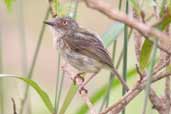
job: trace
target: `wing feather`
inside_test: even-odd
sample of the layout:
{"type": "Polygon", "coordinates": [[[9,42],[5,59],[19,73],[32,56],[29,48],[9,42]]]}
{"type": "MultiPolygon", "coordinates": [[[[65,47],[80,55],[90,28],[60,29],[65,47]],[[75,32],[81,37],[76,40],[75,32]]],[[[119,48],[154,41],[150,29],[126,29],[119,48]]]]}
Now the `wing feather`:
{"type": "Polygon", "coordinates": [[[102,41],[100,41],[100,39],[94,34],[84,29],[80,29],[76,31],[71,34],[69,34],[63,37],[63,39],[67,44],[70,48],[76,52],[89,57],[101,62],[109,66],[109,67],[113,67],[112,61],[107,51],[104,47],[102,41]]]}

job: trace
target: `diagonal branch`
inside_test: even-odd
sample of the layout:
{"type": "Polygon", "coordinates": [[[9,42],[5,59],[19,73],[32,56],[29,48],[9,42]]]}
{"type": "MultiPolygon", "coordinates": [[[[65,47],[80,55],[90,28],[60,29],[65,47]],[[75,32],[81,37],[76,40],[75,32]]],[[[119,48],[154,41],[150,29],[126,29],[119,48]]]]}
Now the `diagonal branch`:
{"type": "Polygon", "coordinates": [[[157,37],[159,39],[160,43],[158,46],[160,49],[170,54],[171,54],[171,49],[170,44],[171,46],[171,40],[168,35],[163,32],[160,31],[154,28],[147,24],[145,24],[133,18],[129,17],[125,14],[121,12],[115,10],[112,6],[101,0],[84,0],[84,1],[87,5],[89,7],[93,9],[97,10],[105,15],[111,19],[121,22],[128,25],[129,26],[135,29],[145,36],[145,37],[149,37],[150,39],[150,40],[154,41],[157,37]]]}
{"type": "MultiPolygon", "coordinates": [[[[107,108],[104,112],[100,113],[101,114],[105,114],[109,112],[112,112],[112,114],[116,114],[119,113],[123,108],[124,110],[124,107],[138,95],[145,87],[146,81],[147,81],[147,77],[144,77],[142,81],[137,81],[137,82],[134,87],[127,92],[120,100],[111,106],[107,108]]],[[[169,72],[165,72],[167,73],[161,73],[157,75],[154,75],[152,78],[152,83],[153,83],[157,81],[166,77],[171,76],[171,73],[169,72]]]]}
{"type": "Polygon", "coordinates": [[[149,98],[153,106],[153,108],[157,110],[157,112],[158,110],[160,114],[161,114],[161,113],[163,109],[163,100],[158,96],[157,95],[155,91],[153,89],[152,87],[149,95],[149,98]]]}

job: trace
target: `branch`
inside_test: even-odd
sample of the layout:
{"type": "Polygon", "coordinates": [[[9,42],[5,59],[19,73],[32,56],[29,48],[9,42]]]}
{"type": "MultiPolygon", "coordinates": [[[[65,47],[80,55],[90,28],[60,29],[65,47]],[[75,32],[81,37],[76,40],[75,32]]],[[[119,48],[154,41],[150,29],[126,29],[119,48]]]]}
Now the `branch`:
{"type": "Polygon", "coordinates": [[[15,101],[12,97],[11,99],[13,104],[13,114],[17,114],[15,101]]]}
{"type": "MultiPolygon", "coordinates": [[[[111,111],[113,113],[111,114],[115,114],[119,113],[122,109],[124,109],[125,106],[139,94],[145,87],[146,81],[147,81],[147,77],[144,77],[142,81],[137,81],[137,82],[134,87],[127,92],[120,100],[111,106],[107,108],[104,112],[100,113],[101,114],[105,114],[111,111]]],[[[167,73],[161,73],[157,75],[154,75],[152,78],[152,83],[153,83],[163,78],[170,76],[171,74],[170,72],[165,72],[167,73]]]]}
{"type": "Polygon", "coordinates": [[[163,112],[163,109],[164,105],[162,104],[164,104],[162,99],[161,98],[157,96],[156,92],[151,88],[150,92],[149,97],[150,100],[153,105],[153,108],[157,110],[160,114],[165,114],[161,112],[163,112]]]}
{"type": "MultiPolygon", "coordinates": [[[[159,113],[160,114],[169,114],[170,110],[170,77],[166,77],[165,86],[165,96],[162,97],[158,97],[156,93],[153,89],[151,89],[149,97],[150,100],[153,105],[153,108],[157,110],[159,113]]],[[[159,72],[161,72],[159,71],[163,68],[167,68],[165,67],[169,64],[170,60],[170,56],[169,56],[165,53],[161,51],[160,52],[160,60],[158,64],[157,64],[155,68],[155,72],[152,74],[155,74],[159,72]]]]}
{"type": "Polygon", "coordinates": [[[49,2],[49,4],[50,12],[53,18],[54,18],[58,15],[57,14],[54,7],[53,6],[53,0],[48,0],[49,2]]]}
{"type": "Polygon", "coordinates": [[[77,75],[79,75],[77,72],[78,72],[78,71],[68,64],[65,64],[65,66],[63,66],[63,70],[65,74],[66,75],[70,77],[79,88],[80,89],[79,92],[80,95],[89,108],[90,109],[90,113],[92,114],[96,114],[95,110],[94,109],[93,105],[90,99],[89,98],[87,93],[89,92],[85,89],[84,88],[82,85],[84,85],[84,79],[77,75]],[[77,73],[77,74],[76,76],[75,73],[77,73]]]}
{"type": "MultiPolygon", "coordinates": [[[[133,33],[135,33],[134,38],[134,43],[135,41],[134,45],[135,44],[134,48],[135,46],[135,52],[137,61],[137,65],[139,63],[140,59],[141,50],[142,46],[142,35],[136,31],[133,33]]],[[[141,19],[144,23],[145,22],[143,17],[139,17],[136,13],[136,12],[133,8],[133,17],[139,21],[141,22],[141,19]]]]}
{"type": "Polygon", "coordinates": [[[170,49],[171,44],[171,40],[168,35],[163,32],[160,31],[146,24],[142,23],[135,19],[127,16],[127,15],[112,8],[112,6],[111,6],[105,2],[101,0],[84,0],[84,1],[87,5],[89,7],[93,9],[97,10],[105,15],[111,19],[121,22],[128,25],[129,26],[135,29],[145,36],[146,38],[148,37],[153,41],[157,38],[159,39],[160,43],[158,46],[159,48],[165,52],[168,52],[166,53],[171,54],[171,49],[170,49]]]}
{"type": "Polygon", "coordinates": [[[166,103],[165,101],[166,107],[166,113],[164,114],[169,114],[171,106],[171,102],[170,104],[171,100],[171,95],[170,82],[170,77],[166,77],[165,84],[165,96],[164,96],[166,103]]]}
{"type": "Polygon", "coordinates": [[[158,97],[154,90],[152,89],[151,89],[149,97],[152,104],[153,104],[153,108],[155,108],[159,113],[160,114],[169,114],[170,110],[170,77],[166,77],[166,81],[165,96],[163,97],[158,97]]]}

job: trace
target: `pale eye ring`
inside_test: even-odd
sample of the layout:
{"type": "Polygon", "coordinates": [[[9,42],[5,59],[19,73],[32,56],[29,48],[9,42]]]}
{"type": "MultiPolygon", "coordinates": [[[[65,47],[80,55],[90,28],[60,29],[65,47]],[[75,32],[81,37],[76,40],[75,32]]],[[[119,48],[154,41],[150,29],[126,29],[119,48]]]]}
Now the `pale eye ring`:
{"type": "Polygon", "coordinates": [[[63,25],[67,25],[68,23],[65,19],[63,22],[63,25]]]}

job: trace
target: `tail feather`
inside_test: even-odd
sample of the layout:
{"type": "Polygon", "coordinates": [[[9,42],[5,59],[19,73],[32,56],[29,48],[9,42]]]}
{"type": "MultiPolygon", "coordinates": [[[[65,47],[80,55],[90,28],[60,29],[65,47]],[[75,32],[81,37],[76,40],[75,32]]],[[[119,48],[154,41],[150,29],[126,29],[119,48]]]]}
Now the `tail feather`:
{"type": "Polygon", "coordinates": [[[113,75],[116,75],[117,77],[118,78],[125,89],[127,92],[129,89],[129,88],[124,80],[115,68],[110,69],[112,70],[113,75]]]}

